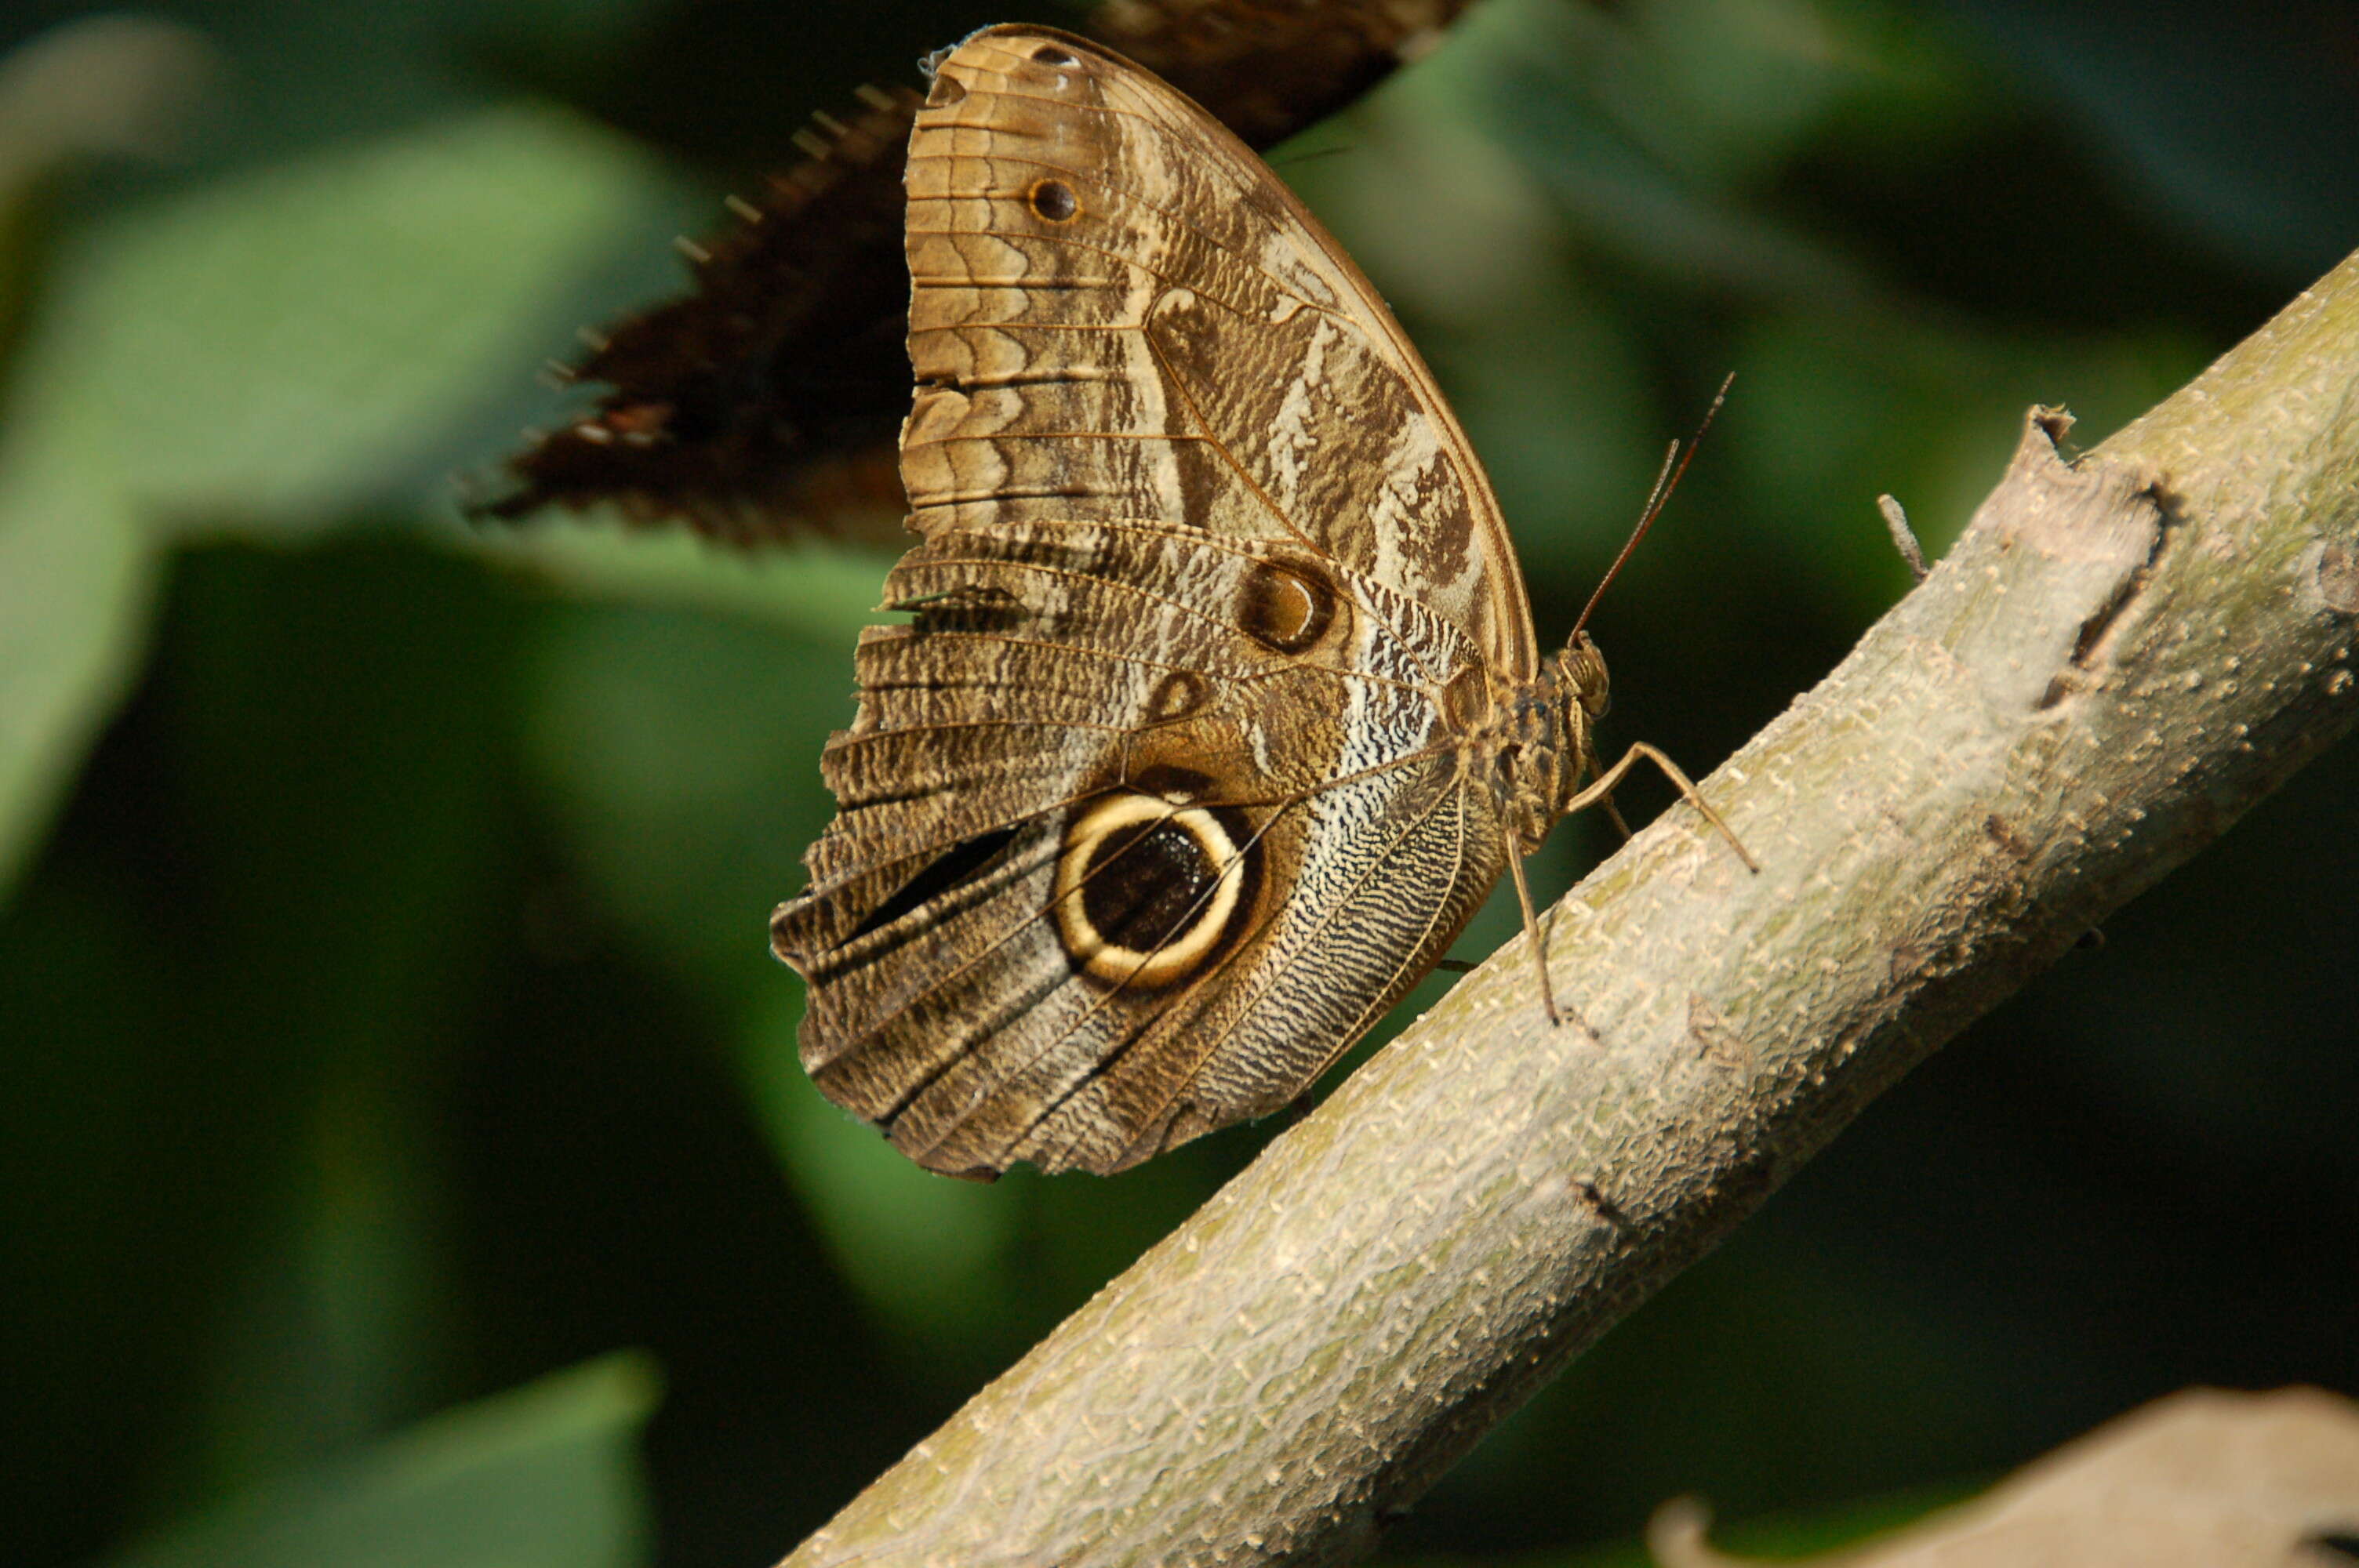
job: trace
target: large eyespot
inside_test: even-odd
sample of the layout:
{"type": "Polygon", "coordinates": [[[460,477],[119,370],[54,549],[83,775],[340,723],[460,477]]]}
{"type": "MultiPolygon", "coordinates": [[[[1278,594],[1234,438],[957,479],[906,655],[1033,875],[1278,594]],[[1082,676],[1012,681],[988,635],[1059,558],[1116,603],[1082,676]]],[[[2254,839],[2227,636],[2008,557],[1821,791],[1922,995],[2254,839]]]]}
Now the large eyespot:
{"type": "Polygon", "coordinates": [[[1213,811],[1127,791],[1104,795],[1082,808],[1067,830],[1056,877],[1054,905],[1060,935],[1069,957],[1084,973],[1102,982],[1136,988],[1166,986],[1192,973],[1216,950],[1240,910],[1245,871],[1245,848],[1213,811]]]}
{"type": "Polygon", "coordinates": [[[1274,652],[1293,655],[1310,648],[1325,634],[1336,613],[1336,596],[1331,584],[1311,567],[1266,560],[1256,562],[1245,577],[1237,611],[1238,624],[1255,642],[1274,652]]]}

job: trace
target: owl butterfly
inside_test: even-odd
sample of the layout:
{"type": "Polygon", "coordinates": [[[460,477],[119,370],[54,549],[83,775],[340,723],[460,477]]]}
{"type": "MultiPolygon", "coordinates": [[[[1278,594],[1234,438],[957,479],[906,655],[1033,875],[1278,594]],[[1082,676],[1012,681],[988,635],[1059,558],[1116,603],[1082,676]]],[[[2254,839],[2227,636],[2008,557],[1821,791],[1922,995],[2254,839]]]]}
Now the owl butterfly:
{"type": "Polygon", "coordinates": [[[1608,697],[1604,664],[1584,633],[1543,662],[1509,539],[1489,483],[1427,370],[1364,276],[1265,164],[1180,92],[1103,47],[1049,29],[1004,26],[977,32],[937,61],[908,159],[908,347],[918,386],[899,459],[919,543],[886,579],[886,606],[910,619],[864,633],[855,658],[861,706],[821,762],[841,812],[807,857],[810,886],[773,917],[774,950],[810,981],[800,1057],[818,1087],[930,1169],[985,1178],[1018,1162],[1112,1173],[1224,1124],[1286,1106],[1438,960],[1491,888],[1569,810],[1602,798],[1647,747],[1602,771],[1590,735],[1608,697]]]}

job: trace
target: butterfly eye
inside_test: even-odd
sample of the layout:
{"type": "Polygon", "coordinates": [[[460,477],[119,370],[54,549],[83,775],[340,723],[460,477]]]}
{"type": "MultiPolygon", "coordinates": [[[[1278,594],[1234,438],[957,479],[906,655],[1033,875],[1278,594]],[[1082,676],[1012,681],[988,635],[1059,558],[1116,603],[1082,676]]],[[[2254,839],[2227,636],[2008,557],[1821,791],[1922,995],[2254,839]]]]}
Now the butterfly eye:
{"type": "Polygon", "coordinates": [[[1611,706],[1610,687],[1603,658],[1592,648],[1580,671],[1578,687],[1582,705],[1593,718],[1602,719],[1607,715],[1611,706]]]}
{"type": "Polygon", "coordinates": [[[1609,680],[1603,655],[1585,633],[1576,633],[1567,647],[1558,655],[1555,664],[1556,679],[1561,700],[1575,704],[1592,719],[1603,719],[1610,708],[1609,680]]]}

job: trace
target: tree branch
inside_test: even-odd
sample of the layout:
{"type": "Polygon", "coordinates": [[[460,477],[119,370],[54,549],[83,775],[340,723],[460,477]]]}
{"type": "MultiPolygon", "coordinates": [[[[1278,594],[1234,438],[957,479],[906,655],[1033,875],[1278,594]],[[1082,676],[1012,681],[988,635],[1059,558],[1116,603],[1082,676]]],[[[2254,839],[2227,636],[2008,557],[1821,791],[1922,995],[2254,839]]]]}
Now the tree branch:
{"type": "Polygon", "coordinates": [[[1195,1215],[803,1545],[791,1563],[1082,1564],[1339,1561],[1620,1316],[1722,1238],[1878,1092],[2052,961],[2096,922],[2191,855],[2359,717],[2350,658],[2359,597],[2359,257],[2354,257],[2171,400],[2070,466],[2052,449],[2067,421],[2036,409],[2011,467],[1950,556],[1825,678],[1702,786],[1765,867],[1749,877],[1689,808],[1676,807],[1576,888],[1552,916],[1551,971],[1579,1019],[1547,1029],[1518,941],[1471,977],[1195,1215]]]}

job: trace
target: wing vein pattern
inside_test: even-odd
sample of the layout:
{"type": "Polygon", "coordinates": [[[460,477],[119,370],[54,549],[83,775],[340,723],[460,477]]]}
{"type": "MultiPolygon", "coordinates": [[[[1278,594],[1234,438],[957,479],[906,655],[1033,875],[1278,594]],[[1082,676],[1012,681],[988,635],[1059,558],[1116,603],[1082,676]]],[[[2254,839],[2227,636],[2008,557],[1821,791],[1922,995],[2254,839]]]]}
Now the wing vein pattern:
{"type": "Polygon", "coordinates": [[[1438,958],[1504,869],[1506,834],[1458,705],[1469,673],[1484,692],[1529,680],[1538,667],[1527,603],[1495,498],[1427,371],[1360,272],[1261,162],[1182,95],[1097,46],[1035,27],[979,32],[940,62],[908,156],[909,349],[917,388],[900,453],[917,544],[887,579],[886,599],[908,622],[869,628],[856,650],[860,710],[821,761],[840,814],[807,858],[811,884],[774,919],[774,945],[809,981],[802,1057],[819,1086],[934,1169],[987,1175],[1016,1162],[1111,1172],[1224,1123],[1279,1108],[1438,958]]]}

